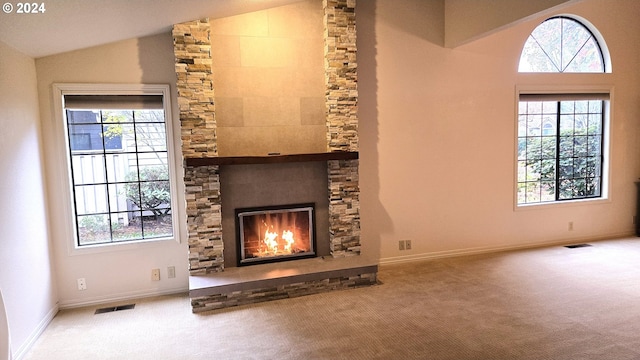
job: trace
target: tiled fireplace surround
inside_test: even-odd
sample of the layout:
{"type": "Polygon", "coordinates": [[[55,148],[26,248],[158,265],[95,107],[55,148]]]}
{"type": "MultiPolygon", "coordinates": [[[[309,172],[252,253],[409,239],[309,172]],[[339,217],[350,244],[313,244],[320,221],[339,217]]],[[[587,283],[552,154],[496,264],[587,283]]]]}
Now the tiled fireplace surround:
{"type": "Polygon", "coordinates": [[[326,151],[305,154],[281,155],[219,156],[213,69],[211,27],[208,18],[174,25],[173,32],[182,146],[185,169],[184,176],[186,199],[191,302],[193,311],[198,312],[233,306],[372,284],[376,283],[377,265],[361,256],[358,169],[357,96],[355,0],[323,0],[324,54],[326,151]],[[233,208],[316,202],[318,257],[314,258],[244,267],[235,267],[235,232],[233,208]]]}

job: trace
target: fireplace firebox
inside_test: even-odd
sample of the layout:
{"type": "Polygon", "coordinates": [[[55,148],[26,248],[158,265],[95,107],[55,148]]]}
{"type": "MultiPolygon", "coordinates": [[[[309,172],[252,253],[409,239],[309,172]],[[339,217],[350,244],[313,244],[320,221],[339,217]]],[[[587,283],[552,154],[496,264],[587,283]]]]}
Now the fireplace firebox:
{"type": "Polygon", "coordinates": [[[293,204],[289,205],[236,209],[236,217],[238,261],[238,266],[242,266],[312,257],[316,256],[314,209],[314,204],[293,204]]]}

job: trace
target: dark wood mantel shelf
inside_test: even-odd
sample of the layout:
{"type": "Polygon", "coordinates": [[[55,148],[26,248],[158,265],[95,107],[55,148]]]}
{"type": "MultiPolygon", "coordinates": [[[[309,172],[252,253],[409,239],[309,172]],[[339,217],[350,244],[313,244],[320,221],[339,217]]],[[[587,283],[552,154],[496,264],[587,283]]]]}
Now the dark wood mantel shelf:
{"type": "Polygon", "coordinates": [[[195,158],[185,158],[185,165],[193,167],[215,165],[235,165],[258,164],[269,164],[278,163],[301,162],[323,161],[334,160],[354,160],[359,158],[359,153],[350,151],[334,151],[336,152],[316,153],[294,154],[258,156],[233,156],[217,157],[195,158]]]}

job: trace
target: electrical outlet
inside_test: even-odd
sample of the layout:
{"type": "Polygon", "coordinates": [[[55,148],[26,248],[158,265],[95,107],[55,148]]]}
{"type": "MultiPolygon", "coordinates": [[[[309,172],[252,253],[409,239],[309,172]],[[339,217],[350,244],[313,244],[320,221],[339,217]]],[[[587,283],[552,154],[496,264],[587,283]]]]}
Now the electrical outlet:
{"type": "Polygon", "coordinates": [[[159,281],[160,279],[160,269],[152,269],[152,273],[151,276],[152,281],[159,281]]]}
{"type": "Polygon", "coordinates": [[[167,277],[170,278],[175,278],[175,266],[169,266],[167,269],[167,277]]]}
{"type": "Polygon", "coordinates": [[[405,242],[404,240],[400,240],[399,243],[399,249],[400,251],[405,250],[405,242]]]}
{"type": "Polygon", "coordinates": [[[78,278],[77,280],[77,284],[78,290],[86,290],[87,288],[86,282],[85,278],[78,278]]]}
{"type": "Polygon", "coordinates": [[[411,250],[412,248],[412,241],[410,240],[405,240],[405,249],[407,250],[411,250]]]}
{"type": "Polygon", "coordinates": [[[635,214],[632,218],[632,224],[637,224],[637,217],[635,214]]]}
{"type": "Polygon", "coordinates": [[[574,229],[574,225],[572,221],[568,223],[568,229],[569,231],[573,231],[574,229]]]}

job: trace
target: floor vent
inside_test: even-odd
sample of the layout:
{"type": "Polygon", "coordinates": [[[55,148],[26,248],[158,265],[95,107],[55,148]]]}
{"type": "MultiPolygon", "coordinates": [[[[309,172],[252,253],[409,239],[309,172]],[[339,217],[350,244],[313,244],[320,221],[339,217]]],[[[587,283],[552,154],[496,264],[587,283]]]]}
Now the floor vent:
{"type": "Polygon", "coordinates": [[[587,244],[576,244],[574,245],[568,245],[564,247],[571,249],[577,248],[588,247],[592,246],[593,245],[587,244]]]}
{"type": "Polygon", "coordinates": [[[124,305],[113,307],[109,307],[97,309],[94,314],[99,314],[117,311],[124,310],[134,309],[135,305],[136,304],[127,304],[129,305],[124,305]]]}

